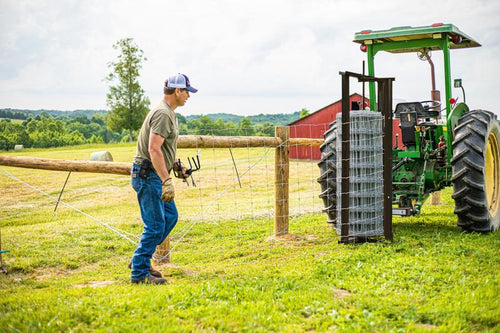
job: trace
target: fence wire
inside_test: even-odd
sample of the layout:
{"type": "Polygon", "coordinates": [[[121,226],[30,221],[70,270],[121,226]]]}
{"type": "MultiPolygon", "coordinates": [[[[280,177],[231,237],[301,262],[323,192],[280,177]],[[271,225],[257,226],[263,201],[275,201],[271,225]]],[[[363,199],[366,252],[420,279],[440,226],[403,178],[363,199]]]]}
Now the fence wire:
{"type": "MultiPolygon", "coordinates": [[[[176,202],[180,217],[178,224],[170,235],[173,260],[187,255],[192,258],[210,255],[230,260],[235,253],[251,253],[255,250],[245,243],[259,239],[265,239],[273,234],[275,194],[275,164],[274,155],[275,147],[245,148],[196,148],[178,149],[178,156],[185,164],[189,158],[199,156],[202,169],[193,173],[193,177],[186,182],[176,181],[176,202]]],[[[140,213],[129,180],[121,176],[99,175],[86,176],[71,175],[78,178],[78,187],[72,187],[72,178],[62,196],[62,209],[72,209],[105,226],[116,233],[127,236],[128,240],[136,240],[140,233],[140,213]],[[124,209],[127,213],[116,216],[103,212],[101,216],[94,216],[87,212],[93,210],[92,202],[96,200],[103,200],[111,205],[120,200],[124,200],[124,209]],[[101,195],[106,192],[113,192],[111,196],[101,195]],[[86,186],[92,190],[85,191],[86,186]]],[[[335,241],[337,234],[326,221],[323,202],[319,197],[322,190],[317,178],[321,175],[318,165],[321,157],[320,148],[312,145],[305,147],[291,145],[288,191],[290,232],[301,228],[301,215],[314,214],[326,223],[307,230],[326,234],[329,241],[335,241]]],[[[18,196],[18,201],[5,200],[1,204],[2,213],[15,214],[20,200],[26,203],[39,200],[37,196],[42,194],[53,200],[66,173],[50,171],[39,171],[51,176],[52,181],[39,182],[30,178],[27,169],[5,168],[19,183],[9,182],[12,193],[24,193],[27,187],[31,188],[31,194],[18,196]]],[[[323,138],[322,133],[328,129],[328,124],[302,125],[291,128],[291,136],[300,134],[302,138],[323,138]]],[[[118,156],[114,161],[131,162],[136,147],[119,148],[115,153],[110,146],[111,153],[118,156]]],[[[192,135],[215,133],[214,129],[206,128],[192,135]]],[[[358,162],[364,163],[363,157],[359,157],[358,162]]],[[[370,175],[368,168],[363,176],[370,175]]],[[[373,204],[382,206],[376,199],[373,204]]],[[[363,144],[363,139],[358,139],[359,144],[363,144]]],[[[159,253],[160,258],[168,253],[159,253]]],[[[358,194],[361,189],[353,189],[358,194]]],[[[257,261],[259,256],[252,256],[257,261]]],[[[371,191],[380,191],[375,188],[371,191]]]]}

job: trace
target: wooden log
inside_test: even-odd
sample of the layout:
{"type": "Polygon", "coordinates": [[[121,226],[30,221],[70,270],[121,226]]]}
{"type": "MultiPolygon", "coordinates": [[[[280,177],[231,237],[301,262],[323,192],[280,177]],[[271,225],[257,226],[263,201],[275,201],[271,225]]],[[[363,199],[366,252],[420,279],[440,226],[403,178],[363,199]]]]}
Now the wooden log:
{"type": "Polygon", "coordinates": [[[161,244],[157,246],[154,255],[153,253],[153,258],[156,262],[161,263],[169,263],[171,259],[170,250],[170,236],[168,236],[161,244]]]}
{"type": "MultiPolygon", "coordinates": [[[[276,137],[228,136],[197,136],[188,135],[179,137],[177,144],[177,148],[234,148],[257,147],[276,147],[282,143],[281,139],[276,137]]],[[[324,141],[324,139],[318,138],[319,139],[303,138],[290,138],[290,146],[312,146],[319,147],[324,141]]]]}
{"type": "Polygon", "coordinates": [[[235,148],[258,147],[277,147],[281,142],[278,138],[274,137],[242,136],[190,136],[179,136],[177,144],[177,148],[235,148]]]}
{"type": "Polygon", "coordinates": [[[81,172],[98,173],[105,173],[125,175],[130,175],[130,171],[133,163],[95,161],[75,160],[65,160],[19,156],[12,156],[0,155],[0,165],[26,168],[50,170],[61,171],[81,172]]]}
{"type": "Polygon", "coordinates": [[[274,233],[275,236],[280,236],[288,234],[289,228],[289,143],[290,127],[275,127],[275,135],[281,139],[283,144],[275,149],[275,210],[274,233]]]}
{"type": "Polygon", "coordinates": [[[297,146],[314,147],[318,147],[322,145],[324,141],[324,139],[318,138],[290,138],[289,141],[290,142],[290,146],[297,146]]]}
{"type": "Polygon", "coordinates": [[[439,205],[441,204],[441,200],[440,191],[436,191],[431,193],[431,205],[439,205]]]}

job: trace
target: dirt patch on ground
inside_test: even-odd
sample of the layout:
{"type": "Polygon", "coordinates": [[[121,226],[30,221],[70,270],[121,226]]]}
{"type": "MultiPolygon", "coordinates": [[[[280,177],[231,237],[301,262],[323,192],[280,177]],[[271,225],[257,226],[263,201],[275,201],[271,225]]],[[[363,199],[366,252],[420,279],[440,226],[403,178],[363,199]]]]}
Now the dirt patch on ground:
{"type": "Polygon", "coordinates": [[[333,292],[335,298],[342,299],[351,296],[351,292],[347,290],[343,289],[334,289],[333,292]]]}
{"type": "Polygon", "coordinates": [[[76,288],[82,288],[87,287],[96,288],[105,287],[112,284],[117,283],[114,281],[93,281],[83,284],[78,284],[73,286],[76,288]]]}
{"type": "Polygon", "coordinates": [[[33,273],[32,273],[30,277],[36,280],[41,281],[57,278],[61,277],[65,277],[69,276],[69,274],[68,270],[66,270],[55,268],[44,268],[42,269],[35,269],[33,273]]]}
{"type": "Polygon", "coordinates": [[[330,251],[322,251],[324,252],[320,252],[315,255],[315,257],[322,257],[328,254],[330,251]]]}
{"type": "Polygon", "coordinates": [[[417,324],[416,327],[425,331],[431,331],[438,328],[438,326],[430,324],[417,324]]]}
{"type": "Polygon", "coordinates": [[[266,241],[271,242],[271,241],[276,242],[302,242],[306,240],[306,239],[300,236],[295,235],[291,234],[286,234],[282,235],[273,235],[267,238],[266,237],[266,241]]]}

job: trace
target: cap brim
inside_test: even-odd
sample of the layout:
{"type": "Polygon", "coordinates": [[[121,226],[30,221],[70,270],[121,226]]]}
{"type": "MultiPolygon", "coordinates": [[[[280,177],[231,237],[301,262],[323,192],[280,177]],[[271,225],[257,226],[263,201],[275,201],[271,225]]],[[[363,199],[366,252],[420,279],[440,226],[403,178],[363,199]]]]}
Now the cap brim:
{"type": "Polygon", "coordinates": [[[185,88],[186,89],[190,92],[195,93],[198,91],[198,90],[190,86],[185,88]]]}

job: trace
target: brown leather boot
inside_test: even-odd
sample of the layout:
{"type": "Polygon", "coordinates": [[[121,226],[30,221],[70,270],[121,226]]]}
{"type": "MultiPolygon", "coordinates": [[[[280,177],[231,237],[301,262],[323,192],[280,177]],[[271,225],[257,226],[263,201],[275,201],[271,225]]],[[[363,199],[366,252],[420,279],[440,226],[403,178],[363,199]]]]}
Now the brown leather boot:
{"type": "Polygon", "coordinates": [[[136,284],[143,284],[141,283],[150,284],[166,284],[167,282],[167,280],[163,278],[158,278],[150,275],[141,280],[131,280],[131,283],[136,284]]]}
{"type": "MultiPolygon", "coordinates": [[[[162,273],[157,270],[156,270],[151,267],[149,273],[150,271],[150,275],[157,278],[162,278],[162,273]]],[[[128,268],[131,269],[132,265],[132,264],[131,260],[128,265],[128,268]]]]}

